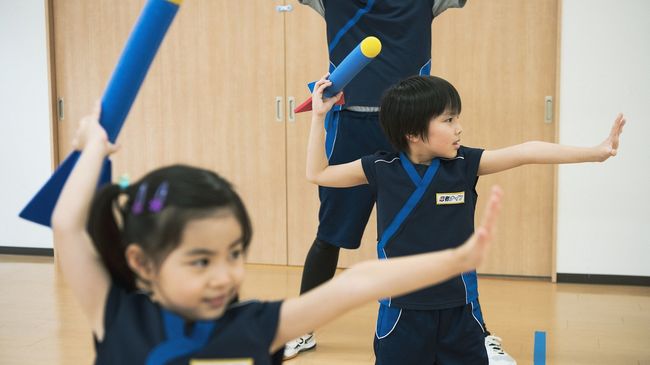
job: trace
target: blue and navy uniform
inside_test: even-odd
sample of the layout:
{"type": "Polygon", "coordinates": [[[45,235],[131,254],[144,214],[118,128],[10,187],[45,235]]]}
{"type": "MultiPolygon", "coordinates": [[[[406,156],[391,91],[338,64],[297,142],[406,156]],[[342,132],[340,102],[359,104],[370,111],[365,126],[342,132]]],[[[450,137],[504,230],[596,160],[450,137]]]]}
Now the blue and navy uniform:
{"type": "MultiPolygon", "coordinates": [[[[346,163],[381,150],[388,151],[393,150],[379,124],[377,112],[381,97],[388,88],[406,77],[417,75],[426,75],[430,74],[431,46],[431,25],[434,18],[449,8],[465,6],[464,0],[301,0],[303,4],[309,5],[323,16],[326,22],[331,72],[366,36],[375,36],[382,41],[382,52],[352,80],[344,89],[346,104],[329,112],[325,122],[326,136],[326,152],[330,165],[346,163]]],[[[348,189],[319,187],[320,204],[318,239],[339,247],[350,249],[357,249],[374,204],[373,197],[366,185],[348,189]]]]}
{"type": "Polygon", "coordinates": [[[136,292],[129,292],[114,284],[109,292],[106,304],[104,322],[105,332],[104,339],[100,342],[96,342],[96,364],[172,365],[189,364],[193,360],[221,360],[223,364],[281,364],[281,352],[271,355],[269,351],[277,332],[281,302],[264,302],[252,301],[232,304],[220,318],[210,321],[199,321],[189,324],[179,316],[168,311],[151,301],[147,294],[136,292]]]}
{"type": "MultiPolygon", "coordinates": [[[[454,159],[434,159],[430,165],[413,164],[404,153],[380,152],[361,158],[362,167],[369,183],[369,187],[377,202],[378,238],[378,256],[383,259],[437,251],[457,247],[470,237],[474,230],[474,215],[477,197],[476,186],[478,169],[483,150],[462,146],[454,159]]],[[[487,364],[482,323],[473,313],[472,303],[478,296],[475,272],[469,272],[452,278],[444,282],[403,296],[381,300],[375,343],[377,364],[395,364],[448,363],[487,364]]]]}
{"type": "Polygon", "coordinates": [[[309,5],[324,16],[326,23],[330,63],[334,68],[366,37],[375,35],[382,43],[382,52],[350,82],[344,90],[346,105],[377,107],[385,90],[399,81],[410,76],[429,74],[431,55],[431,25],[434,18],[449,8],[463,7],[466,0],[300,0],[301,3],[309,5]]]}

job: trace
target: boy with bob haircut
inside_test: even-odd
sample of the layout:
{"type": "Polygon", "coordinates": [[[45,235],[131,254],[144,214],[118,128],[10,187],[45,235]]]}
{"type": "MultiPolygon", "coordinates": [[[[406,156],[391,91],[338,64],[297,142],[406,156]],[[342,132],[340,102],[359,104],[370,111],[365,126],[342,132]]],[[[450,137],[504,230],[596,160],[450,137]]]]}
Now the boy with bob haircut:
{"type": "MultiPolygon", "coordinates": [[[[378,257],[384,259],[454,248],[473,233],[477,194],[475,188],[479,176],[495,173],[528,164],[556,164],[604,161],[616,155],[625,118],[619,114],[615,120],[609,136],[599,145],[592,147],[574,147],[545,142],[533,141],[494,150],[461,146],[462,127],[460,123],[461,99],[456,89],[446,80],[432,76],[413,76],[388,89],[382,100],[379,117],[382,128],[397,152],[379,152],[345,164],[329,165],[325,154],[323,124],[325,116],[340,95],[323,100],[323,90],[332,84],[325,77],[317,82],[314,89],[312,123],[307,154],[307,178],[317,185],[340,188],[368,184],[377,201],[378,257]]],[[[381,300],[374,343],[377,364],[488,364],[482,324],[475,314],[472,302],[478,297],[476,271],[464,273],[439,284],[405,295],[381,300]]]]}

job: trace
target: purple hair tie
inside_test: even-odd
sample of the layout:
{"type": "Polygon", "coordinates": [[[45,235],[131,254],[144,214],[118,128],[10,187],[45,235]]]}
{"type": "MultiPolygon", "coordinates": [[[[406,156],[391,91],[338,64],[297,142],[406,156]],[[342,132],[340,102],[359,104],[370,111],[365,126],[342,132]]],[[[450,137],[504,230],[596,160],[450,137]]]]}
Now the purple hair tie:
{"type": "Polygon", "coordinates": [[[132,206],[132,214],[137,215],[142,213],[144,208],[144,203],[146,198],[147,188],[148,187],[146,182],[140,185],[137,192],[136,198],[132,206]]]}
{"type": "Polygon", "coordinates": [[[169,184],[165,181],[160,185],[156,191],[154,196],[149,203],[149,211],[153,213],[158,213],[163,209],[166,198],[167,197],[169,184]]]}

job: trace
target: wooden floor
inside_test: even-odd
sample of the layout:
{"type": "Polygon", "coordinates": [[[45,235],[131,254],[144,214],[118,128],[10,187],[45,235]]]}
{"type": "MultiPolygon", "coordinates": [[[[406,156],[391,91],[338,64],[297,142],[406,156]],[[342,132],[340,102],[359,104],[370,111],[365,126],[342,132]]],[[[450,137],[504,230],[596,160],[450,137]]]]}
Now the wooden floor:
{"type": "MultiPolygon", "coordinates": [[[[534,331],[545,331],[547,335],[547,364],[608,364],[650,365],[650,288],[636,287],[554,284],[542,281],[503,279],[480,277],[481,300],[490,330],[503,338],[505,349],[516,358],[520,365],[532,364],[534,331]]],[[[0,363],[5,365],[22,364],[92,364],[93,353],[90,333],[74,299],[58,277],[51,258],[0,256],[0,363]]],[[[371,303],[342,317],[317,331],[318,346],[316,350],[289,361],[287,365],[373,364],[372,341],[377,304],[371,303]]],[[[242,295],[243,298],[277,299],[298,294],[301,268],[250,265],[242,295]]]]}

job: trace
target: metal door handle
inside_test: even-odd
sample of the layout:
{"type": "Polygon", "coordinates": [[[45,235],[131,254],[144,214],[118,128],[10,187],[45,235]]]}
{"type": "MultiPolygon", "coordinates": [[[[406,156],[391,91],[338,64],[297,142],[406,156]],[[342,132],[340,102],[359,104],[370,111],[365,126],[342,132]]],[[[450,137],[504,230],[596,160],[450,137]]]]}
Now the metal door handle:
{"type": "Polygon", "coordinates": [[[553,117],[553,97],[551,96],[546,96],[545,99],[545,123],[549,124],[552,123],[553,117]]]}
{"type": "Polygon", "coordinates": [[[291,122],[295,122],[295,113],[294,111],[296,102],[295,101],[295,97],[288,97],[288,121],[291,122]]]}
{"type": "Polygon", "coordinates": [[[280,5],[276,6],[276,11],[279,12],[290,12],[294,9],[293,8],[291,4],[287,5],[280,5]]]}
{"type": "Polygon", "coordinates": [[[283,110],[282,112],[283,106],[283,98],[280,96],[276,96],[275,102],[276,112],[276,116],[275,114],[276,121],[281,122],[283,121],[283,110]]]}
{"type": "Polygon", "coordinates": [[[64,119],[64,99],[62,98],[58,98],[57,103],[57,112],[59,121],[63,121],[64,119]]]}

